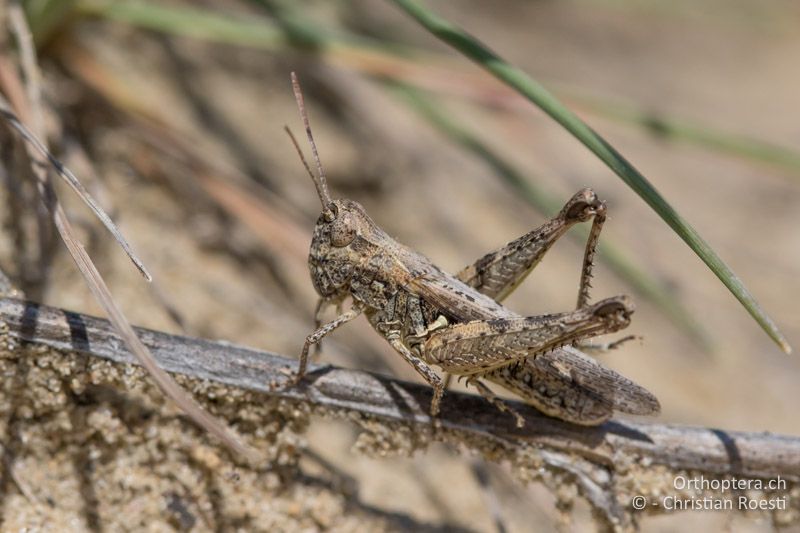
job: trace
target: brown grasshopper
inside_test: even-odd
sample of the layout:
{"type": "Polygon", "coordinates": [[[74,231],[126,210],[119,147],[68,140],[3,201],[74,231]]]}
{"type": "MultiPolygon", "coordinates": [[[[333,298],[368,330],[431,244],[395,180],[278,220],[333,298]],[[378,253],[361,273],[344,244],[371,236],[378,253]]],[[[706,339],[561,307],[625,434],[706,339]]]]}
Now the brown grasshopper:
{"type": "Polygon", "coordinates": [[[597,425],[610,418],[614,411],[643,415],[656,414],[661,410],[657,399],[645,389],[577,350],[578,343],[594,336],[618,331],[628,326],[634,306],[626,296],[617,296],[589,305],[589,290],[596,245],[606,214],[606,207],[589,188],[576,193],[551,221],[483,257],[454,276],[445,273],[424,256],[395,241],[369,217],[362,206],[351,200],[331,200],[296,76],[292,73],[293,89],[317,167],[317,176],[312,172],[291,132],[286,128],[316,188],[323,208],[314,230],[309,259],[312,282],[320,297],[317,309],[317,329],[308,336],[303,347],[295,383],[304,378],[310,348],[335,329],[363,313],[376,331],[435,389],[430,410],[435,417],[446,385],[431,365],[437,365],[446,373],[467,378],[465,382],[502,411],[511,411],[520,427],[525,421],[494,394],[484,382],[499,384],[546,414],[580,425],[597,425]],[[521,283],[558,239],[574,224],[592,219],[593,223],[585,252],[576,310],[568,312],[524,318],[500,304],[521,283]],[[320,313],[331,304],[339,309],[339,317],[321,326],[320,313]],[[352,308],[342,312],[342,303],[350,296],[352,308]]]}

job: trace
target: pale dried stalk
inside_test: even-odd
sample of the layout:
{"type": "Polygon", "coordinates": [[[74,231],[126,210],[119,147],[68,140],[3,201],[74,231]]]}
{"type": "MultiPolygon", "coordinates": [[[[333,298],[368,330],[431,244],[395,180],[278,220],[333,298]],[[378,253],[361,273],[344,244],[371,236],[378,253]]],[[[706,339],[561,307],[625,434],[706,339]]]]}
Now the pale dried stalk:
{"type": "MultiPolygon", "coordinates": [[[[113,299],[103,279],[83,247],[75,237],[70,223],[58,200],[55,190],[46,169],[49,163],[72,187],[111,232],[143,275],[149,280],[151,276],[132,252],[129,246],[109,217],[91,197],[72,172],[53,156],[39,138],[44,138],[43,124],[40,118],[35,125],[40,130],[33,133],[18,119],[8,101],[0,95],[0,114],[9,126],[23,138],[31,163],[31,168],[43,201],[52,215],[56,228],[93,294],[121,335],[121,339],[129,348],[143,367],[145,367],[164,394],[171,399],[196,423],[217,437],[236,453],[253,462],[258,462],[260,454],[240,441],[224,425],[209,414],[181,389],[167,373],[159,367],[149,351],[139,339],[124,314],[113,299]]],[[[16,100],[14,107],[24,116],[37,116],[30,107],[31,103],[40,103],[37,81],[39,77],[35,54],[24,17],[18,4],[14,3],[10,9],[12,31],[17,35],[25,72],[30,85],[37,87],[27,89],[34,98],[29,102],[20,94],[8,95],[16,100]]],[[[14,73],[6,72],[4,78],[14,77],[14,73]]]]}
{"type": "Polygon", "coordinates": [[[44,157],[48,160],[61,178],[68,184],[104,225],[146,280],[151,281],[152,277],[115,224],[72,172],[52,155],[40,139],[45,139],[44,124],[41,100],[40,72],[37,66],[35,47],[22,9],[18,2],[12,2],[9,8],[9,17],[12,29],[17,39],[20,51],[21,60],[26,79],[27,106],[33,133],[26,128],[15,116],[7,102],[3,102],[2,111],[4,117],[18,133],[44,157]]]}

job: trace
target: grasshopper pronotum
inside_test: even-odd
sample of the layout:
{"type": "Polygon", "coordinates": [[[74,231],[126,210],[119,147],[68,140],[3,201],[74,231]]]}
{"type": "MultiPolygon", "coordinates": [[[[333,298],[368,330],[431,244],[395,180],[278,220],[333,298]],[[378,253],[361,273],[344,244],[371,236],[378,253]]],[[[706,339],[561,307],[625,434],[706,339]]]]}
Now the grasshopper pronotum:
{"type": "Polygon", "coordinates": [[[653,415],[661,410],[657,398],[645,389],[577,350],[580,342],[594,336],[618,331],[628,326],[634,306],[626,296],[616,296],[589,305],[589,283],[597,242],[607,208],[589,188],[576,193],[552,220],[483,257],[454,276],[445,273],[424,256],[399,243],[378,227],[359,204],[350,200],[331,200],[297,79],[292,72],[293,89],[317,167],[317,176],[312,172],[291,132],[286,128],[316,188],[323,208],[314,230],[308,263],[314,287],[320,296],[316,317],[329,305],[340,307],[349,296],[353,305],[330,322],[320,326],[305,340],[295,381],[300,381],[305,374],[310,347],[340,326],[364,313],[372,326],[434,389],[430,414],[437,415],[445,383],[430,365],[436,365],[449,374],[466,377],[467,383],[498,408],[512,413],[520,427],[525,421],[492,392],[484,382],[498,384],[550,416],[583,425],[597,425],[610,418],[615,410],[635,414],[653,415]],[[593,220],[585,254],[575,311],[530,317],[520,316],[501,304],[543,257],[555,241],[574,224],[593,220]]]}

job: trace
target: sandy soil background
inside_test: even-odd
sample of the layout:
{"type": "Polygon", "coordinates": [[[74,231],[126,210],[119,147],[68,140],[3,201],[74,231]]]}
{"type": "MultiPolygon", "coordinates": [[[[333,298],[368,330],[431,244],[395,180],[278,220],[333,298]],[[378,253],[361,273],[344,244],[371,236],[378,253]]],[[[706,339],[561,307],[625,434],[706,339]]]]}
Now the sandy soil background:
{"type": "MultiPolygon", "coordinates": [[[[122,254],[65,189],[62,196],[113,291],[135,324],[178,333],[183,329],[165,312],[164,299],[178,311],[188,334],[296,355],[312,327],[315,298],[305,263],[306,249],[320,204],[282,129],[285,122],[300,130],[287,74],[296,69],[305,85],[313,127],[334,196],[356,199],[391,234],[451,272],[546,220],[481,161],[449,141],[383,85],[337,55],[316,57],[285,47],[257,50],[153,33],[124,24],[80,18],[41,51],[46,96],[54,114],[52,138],[66,160],[112,212],[156,278],[159,296],[144,284],[122,254]],[[187,160],[90,81],[92,72],[130,92],[183,138],[196,160],[187,160]],[[93,170],[71,148],[82,146],[93,170]]],[[[438,12],[462,25],[559,94],[642,171],[733,268],[795,346],[800,338],[800,232],[800,172],[661,138],[592,111],[584,98],[635,104],[645,110],[800,150],[800,18],[795,2],[722,1],[661,3],[587,0],[475,2],[436,3],[438,12]]],[[[658,421],[798,435],[800,359],[782,354],[706,267],[634,193],[572,138],[532,106],[506,100],[494,82],[432,38],[387,2],[361,0],[331,5],[315,1],[299,9],[320,24],[409,43],[440,55],[445,75],[414,75],[440,87],[441,106],[553,196],[565,200],[581,187],[591,186],[608,202],[610,217],[603,235],[664,285],[708,334],[714,349],[706,350],[599,260],[594,297],[630,293],[638,304],[630,331],[645,338],[601,359],[657,394],[664,409],[658,421]],[[465,89],[474,79],[496,105],[479,105],[465,89]]],[[[370,458],[351,451],[357,430],[348,423],[312,419],[304,429],[301,443],[356,481],[361,509],[348,506],[340,488],[295,480],[279,490],[280,476],[231,481],[230,467],[220,467],[221,490],[243,491],[245,503],[248,484],[276,499],[281,519],[241,523],[184,509],[173,489],[147,488],[131,508],[152,518],[151,530],[233,528],[366,530],[440,528],[493,531],[491,519],[467,458],[441,446],[412,458],[370,458]]],[[[103,502],[92,515],[67,482],[67,498],[48,505],[45,494],[56,486],[47,476],[63,480],[94,467],[92,480],[120,488],[130,478],[124,467],[91,453],[72,444],[63,448],[34,440],[16,448],[22,459],[16,468],[50,515],[24,518],[14,511],[28,499],[8,488],[3,502],[4,527],[50,525],[69,516],[63,527],[118,530],[101,485],[94,488],[103,502]]],[[[582,251],[576,241],[563,240],[507,303],[525,315],[561,311],[574,305],[582,251]]],[[[560,521],[552,496],[539,486],[522,486],[501,466],[489,465],[490,478],[510,531],[550,530],[560,521]]],[[[410,380],[417,378],[360,319],[337,332],[324,346],[324,362],[381,371],[410,380]]],[[[65,253],[59,248],[46,286],[27,288],[45,303],[93,314],[101,314],[65,253]]],[[[717,513],[685,513],[643,520],[644,531],[672,531],[677,525],[751,531],[770,527],[757,517],[732,519],[717,513]]],[[[19,283],[21,276],[8,220],[0,240],[0,267],[19,283]]],[[[145,478],[161,468],[150,454],[146,460],[127,456],[145,478]]],[[[331,471],[306,458],[300,464],[311,477],[327,479],[331,471]]],[[[179,477],[185,458],[161,449],[160,461],[173,461],[170,476],[179,477]]],[[[103,394],[86,399],[96,417],[114,402],[103,394]]],[[[228,13],[253,13],[253,6],[225,1],[214,8],[228,13]]],[[[586,507],[577,508],[574,527],[590,527],[586,507]]],[[[200,483],[187,466],[185,487],[200,483]]],[[[122,435],[144,435],[146,430],[126,428],[122,435]]],[[[54,432],[26,421],[29,431],[54,432]]]]}

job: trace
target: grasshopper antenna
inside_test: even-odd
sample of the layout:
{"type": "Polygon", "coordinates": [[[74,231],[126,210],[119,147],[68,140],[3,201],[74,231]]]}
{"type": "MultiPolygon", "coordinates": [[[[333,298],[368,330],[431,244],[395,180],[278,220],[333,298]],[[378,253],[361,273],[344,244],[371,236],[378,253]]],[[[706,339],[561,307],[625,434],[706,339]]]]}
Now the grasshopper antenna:
{"type": "Polygon", "coordinates": [[[284,129],[290,138],[295,148],[298,155],[309,175],[314,182],[323,205],[325,208],[325,201],[323,195],[317,182],[317,178],[313,173],[300,147],[298,142],[295,137],[288,125],[284,125],[284,129]]]}
{"type": "Polygon", "coordinates": [[[318,174],[315,176],[311,170],[294,136],[286,125],[285,128],[293,143],[303,163],[316,187],[323,209],[323,215],[329,220],[333,220],[334,216],[333,212],[331,208],[332,201],[329,194],[325,175],[311,130],[304,103],[304,98],[295,72],[291,72],[291,79],[294,94],[297,104],[306,132],[316,164],[318,174]]]}

